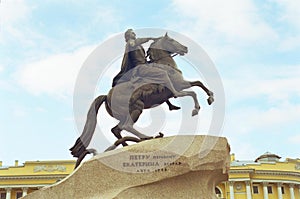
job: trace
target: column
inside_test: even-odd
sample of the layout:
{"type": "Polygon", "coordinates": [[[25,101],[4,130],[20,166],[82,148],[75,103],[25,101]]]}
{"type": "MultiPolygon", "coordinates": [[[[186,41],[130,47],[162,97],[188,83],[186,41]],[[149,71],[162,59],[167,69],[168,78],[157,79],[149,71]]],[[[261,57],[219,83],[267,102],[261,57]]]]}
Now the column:
{"type": "Polygon", "coordinates": [[[290,184],[289,186],[290,194],[290,199],[295,199],[294,188],[294,184],[290,184]]]}
{"type": "Polygon", "coordinates": [[[282,192],[282,183],[277,183],[278,199],[283,199],[282,192]]]}
{"type": "Polygon", "coordinates": [[[233,188],[234,182],[233,181],[229,181],[229,187],[230,195],[230,199],[234,199],[234,186],[233,188]]]}
{"type": "Polygon", "coordinates": [[[24,188],[22,188],[22,193],[23,191],[22,196],[22,197],[27,195],[28,188],[26,187],[24,188]]]}
{"type": "Polygon", "coordinates": [[[245,181],[246,187],[246,189],[247,199],[252,199],[251,186],[251,181],[245,181]]]}
{"type": "Polygon", "coordinates": [[[6,199],[11,199],[11,188],[6,188],[6,199]]]}
{"type": "Polygon", "coordinates": [[[268,187],[267,189],[268,182],[263,182],[263,189],[264,199],[268,199],[268,187]]]}

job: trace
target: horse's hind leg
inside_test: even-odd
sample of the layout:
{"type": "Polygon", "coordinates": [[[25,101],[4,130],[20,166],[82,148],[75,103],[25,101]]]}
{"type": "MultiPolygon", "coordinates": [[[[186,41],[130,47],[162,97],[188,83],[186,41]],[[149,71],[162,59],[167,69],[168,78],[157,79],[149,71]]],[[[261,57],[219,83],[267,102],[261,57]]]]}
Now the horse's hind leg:
{"type": "MultiPolygon", "coordinates": [[[[121,132],[122,130],[119,126],[120,122],[119,124],[112,128],[111,131],[115,136],[117,138],[119,139],[117,140],[122,139],[121,132]]],[[[129,145],[125,142],[122,142],[123,147],[124,146],[128,146],[129,145]]]]}
{"type": "Polygon", "coordinates": [[[137,121],[139,117],[142,112],[142,110],[137,109],[132,111],[131,112],[131,113],[127,120],[123,126],[121,128],[127,131],[132,133],[141,139],[149,139],[154,138],[149,136],[148,136],[141,133],[135,129],[133,128],[133,124],[137,121]]]}
{"type": "Polygon", "coordinates": [[[123,129],[127,131],[132,133],[138,137],[142,140],[152,139],[153,138],[152,136],[148,136],[141,133],[135,129],[134,130],[133,125],[127,124],[128,125],[124,125],[123,129]]]}
{"type": "Polygon", "coordinates": [[[144,107],[144,103],[140,100],[135,100],[135,101],[130,103],[129,107],[130,111],[130,115],[127,116],[127,120],[121,125],[120,126],[122,130],[125,130],[132,133],[138,137],[138,138],[143,139],[149,139],[154,138],[146,135],[145,135],[133,128],[134,123],[136,122],[141,114],[144,107]]]}

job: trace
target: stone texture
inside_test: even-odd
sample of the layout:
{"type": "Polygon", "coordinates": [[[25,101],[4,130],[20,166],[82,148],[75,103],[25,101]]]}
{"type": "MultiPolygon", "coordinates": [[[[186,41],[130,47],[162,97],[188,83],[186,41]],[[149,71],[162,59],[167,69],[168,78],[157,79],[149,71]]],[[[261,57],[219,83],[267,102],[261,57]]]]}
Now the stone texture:
{"type": "Polygon", "coordinates": [[[228,179],[228,173],[230,161],[230,148],[227,142],[226,138],[202,135],[204,136],[175,136],[150,140],[112,151],[103,153],[96,156],[80,165],[73,173],[62,181],[52,186],[43,188],[24,197],[24,199],[73,199],[128,198],[132,199],[137,198],[193,198],[208,199],[215,198],[214,189],[217,184],[228,179]]]}

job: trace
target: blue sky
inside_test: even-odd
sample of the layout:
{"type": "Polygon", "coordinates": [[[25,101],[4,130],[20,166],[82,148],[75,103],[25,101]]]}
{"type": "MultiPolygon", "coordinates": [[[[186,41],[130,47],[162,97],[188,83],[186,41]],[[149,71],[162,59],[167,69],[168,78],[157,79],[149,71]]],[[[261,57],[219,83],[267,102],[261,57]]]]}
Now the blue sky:
{"type": "MultiPolygon", "coordinates": [[[[299,10],[300,4],[299,0],[231,0],[225,1],[179,0],[142,2],[130,0],[125,1],[117,0],[106,1],[98,0],[83,1],[67,0],[62,1],[0,0],[0,134],[1,138],[0,151],[0,159],[7,165],[12,165],[15,159],[21,160],[68,159],[72,158],[68,151],[81,131],[74,122],[73,105],[73,93],[76,79],[83,62],[95,48],[112,35],[123,32],[128,28],[135,29],[149,27],[173,30],[187,36],[199,44],[207,53],[214,62],[223,82],[226,98],[226,115],[222,135],[227,137],[232,149],[238,159],[254,159],[268,150],[283,157],[299,158],[300,130],[299,126],[300,110],[300,35],[300,15],[299,10]]],[[[107,91],[112,77],[107,82],[99,83],[97,95],[107,91]]],[[[171,123],[183,118],[180,112],[167,113],[171,123]]],[[[107,126],[108,130],[114,126],[115,121],[104,115],[106,123],[98,126],[107,126]]],[[[199,99],[204,106],[202,113],[210,108],[205,106],[204,92],[198,92],[199,99]]],[[[146,112],[139,124],[143,128],[149,116],[146,112]]],[[[188,79],[189,69],[179,65],[188,79]]],[[[110,71],[111,75],[118,73],[118,65],[110,71]]],[[[196,119],[205,122],[205,112],[196,119]]],[[[103,143],[96,145],[100,151],[106,148],[103,143]]],[[[172,100],[175,104],[180,102],[172,100]]]]}

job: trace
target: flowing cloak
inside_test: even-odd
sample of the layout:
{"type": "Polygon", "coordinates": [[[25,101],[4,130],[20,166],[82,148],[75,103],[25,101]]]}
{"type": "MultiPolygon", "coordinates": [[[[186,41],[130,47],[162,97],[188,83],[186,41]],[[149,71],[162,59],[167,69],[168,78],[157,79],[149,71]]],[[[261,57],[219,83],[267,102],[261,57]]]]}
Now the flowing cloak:
{"type": "MultiPolygon", "coordinates": [[[[129,58],[129,53],[128,55],[129,47],[127,43],[126,46],[122,61],[121,68],[120,72],[113,78],[112,88],[113,87],[116,85],[117,85],[119,79],[121,79],[124,74],[128,71],[128,68],[133,68],[133,64],[131,60],[129,58]]],[[[129,78],[128,81],[130,80],[129,78]]]]}
{"type": "Polygon", "coordinates": [[[113,78],[112,88],[113,87],[119,83],[118,81],[122,78],[122,82],[126,81],[130,81],[131,77],[131,74],[129,73],[128,72],[135,67],[140,64],[145,64],[146,62],[145,53],[144,48],[140,45],[139,45],[132,47],[127,43],[125,48],[125,52],[123,56],[121,67],[121,71],[113,78]],[[135,59],[130,59],[131,56],[135,57],[135,59]]]}

